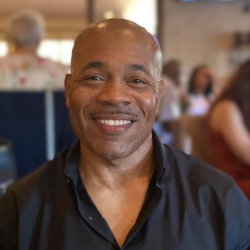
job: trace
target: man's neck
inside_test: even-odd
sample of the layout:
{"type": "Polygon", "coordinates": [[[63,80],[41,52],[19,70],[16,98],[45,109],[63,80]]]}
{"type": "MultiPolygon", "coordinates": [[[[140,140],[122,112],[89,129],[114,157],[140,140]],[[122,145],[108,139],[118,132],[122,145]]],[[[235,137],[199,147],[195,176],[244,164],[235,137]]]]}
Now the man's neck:
{"type": "Polygon", "coordinates": [[[141,147],[128,157],[117,160],[107,160],[100,157],[81,145],[81,154],[79,170],[85,187],[90,197],[103,217],[105,219],[114,235],[120,247],[122,247],[129,232],[135,224],[137,220],[145,199],[152,174],[154,169],[153,158],[153,152],[152,137],[150,136],[141,147]]]}
{"type": "Polygon", "coordinates": [[[106,188],[110,190],[115,190],[118,188],[126,187],[131,184],[137,180],[149,182],[151,178],[154,167],[153,160],[153,152],[152,137],[150,136],[141,147],[137,150],[131,155],[127,157],[121,159],[109,160],[103,158],[95,154],[90,150],[81,144],[81,153],[79,169],[80,173],[85,185],[90,184],[96,187],[101,188],[106,188]]]}

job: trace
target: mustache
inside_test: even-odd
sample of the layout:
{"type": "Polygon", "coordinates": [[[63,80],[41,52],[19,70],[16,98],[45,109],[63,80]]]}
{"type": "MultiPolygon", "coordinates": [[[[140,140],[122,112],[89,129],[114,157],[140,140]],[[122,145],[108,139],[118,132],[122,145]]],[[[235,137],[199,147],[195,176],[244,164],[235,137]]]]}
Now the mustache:
{"type": "Polygon", "coordinates": [[[129,111],[121,111],[117,110],[115,111],[98,111],[94,113],[91,114],[91,116],[100,115],[112,114],[115,115],[113,114],[127,115],[132,116],[136,118],[140,117],[139,116],[139,115],[129,111]]]}

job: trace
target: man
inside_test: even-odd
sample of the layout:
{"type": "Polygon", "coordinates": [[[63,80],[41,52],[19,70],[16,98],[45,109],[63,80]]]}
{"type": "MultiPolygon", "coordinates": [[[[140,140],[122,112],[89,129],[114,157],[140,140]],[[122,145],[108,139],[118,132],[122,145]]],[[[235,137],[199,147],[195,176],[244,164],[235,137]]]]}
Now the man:
{"type": "Polygon", "coordinates": [[[2,249],[37,250],[53,249],[76,250],[84,249],[88,250],[115,249],[137,250],[190,249],[195,250],[214,249],[250,249],[250,203],[232,180],[223,174],[181,152],[160,144],[152,129],[162,87],[162,83],[159,79],[161,71],[161,54],[158,46],[151,35],[134,23],[123,20],[109,20],[92,25],[76,39],[72,59],[72,74],[66,76],[66,101],[70,110],[72,125],[79,140],[70,150],[60,154],[53,160],[34,173],[13,186],[1,199],[0,234],[0,245],[2,249]]]}

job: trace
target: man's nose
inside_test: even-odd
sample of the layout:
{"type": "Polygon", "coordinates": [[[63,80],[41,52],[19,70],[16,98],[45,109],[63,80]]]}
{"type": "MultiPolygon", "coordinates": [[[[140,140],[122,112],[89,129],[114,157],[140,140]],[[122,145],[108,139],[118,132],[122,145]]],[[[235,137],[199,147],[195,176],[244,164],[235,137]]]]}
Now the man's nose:
{"type": "Polygon", "coordinates": [[[99,102],[100,102],[105,105],[110,105],[114,106],[127,105],[131,103],[131,97],[129,89],[129,86],[126,85],[126,83],[120,80],[112,79],[105,83],[98,97],[99,102]]]}

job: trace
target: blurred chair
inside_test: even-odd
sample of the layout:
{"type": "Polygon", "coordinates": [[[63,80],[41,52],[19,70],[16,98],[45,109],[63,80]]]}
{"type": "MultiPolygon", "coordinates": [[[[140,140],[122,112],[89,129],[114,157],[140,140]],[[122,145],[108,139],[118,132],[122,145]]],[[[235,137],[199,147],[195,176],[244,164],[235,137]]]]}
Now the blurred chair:
{"type": "Polygon", "coordinates": [[[0,115],[1,119],[0,124],[0,137],[8,138],[11,142],[13,147],[13,151],[16,157],[18,177],[18,179],[28,174],[52,158],[58,152],[68,148],[73,144],[76,138],[70,125],[69,114],[68,110],[65,104],[64,92],[51,92],[51,96],[44,92],[0,92],[0,115]],[[48,151],[48,145],[50,146],[48,151]],[[51,122],[51,117],[53,118],[51,122]]]}
{"type": "Polygon", "coordinates": [[[208,164],[213,165],[213,160],[211,150],[209,135],[207,117],[205,116],[195,116],[183,115],[178,119],[174,120],[171,125],[172,130],[174,135],[174,139],[173,146],[178,149],[183,151],[208,164]]]}
{"type": "Polygon", "coordinates": [[[0,138],[0,196],[4,194],[8,187],[15,182],[17,176],[16,169],[16,164],[12,150],[11,142],[6,139],[2,138],[0,138]]]}

